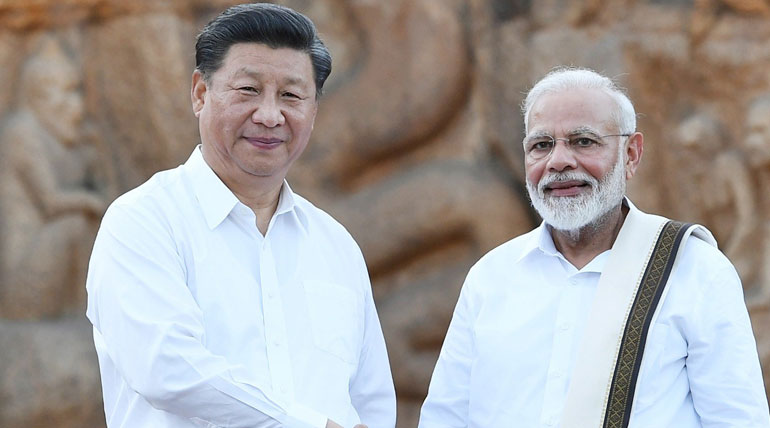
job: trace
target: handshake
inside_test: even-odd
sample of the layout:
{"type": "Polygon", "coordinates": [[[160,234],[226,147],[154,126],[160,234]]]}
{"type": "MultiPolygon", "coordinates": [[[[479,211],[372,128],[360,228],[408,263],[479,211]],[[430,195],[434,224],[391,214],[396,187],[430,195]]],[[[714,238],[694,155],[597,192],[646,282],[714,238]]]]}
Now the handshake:
{"type": "MultiPolygon", "coordinates": [[[[342,426],[330,420],[327,420],[326,428],[343,428],[342,426]]],[[[366,425],[362,424],[357,424],[354,428],[368,428],[366,425]]]]}

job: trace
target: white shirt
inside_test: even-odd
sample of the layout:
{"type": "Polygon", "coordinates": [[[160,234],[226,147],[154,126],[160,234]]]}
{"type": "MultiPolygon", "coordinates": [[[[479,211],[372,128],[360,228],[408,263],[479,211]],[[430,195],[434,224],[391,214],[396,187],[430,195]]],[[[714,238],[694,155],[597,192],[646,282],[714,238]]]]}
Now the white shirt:
{"type": "MultiPolygon", "coordinates": [[[[556,250],[547,225],[503,244],[486,255],[470,270],[458,301],[421,413],[419,428],[482,427],[558,427],[579,345],[583,335],[592,301],[609,252],[602,253],[579,271],[556,250]]],[[[717,249],[696,238],[690,238],[680,256],[679,267],[670,277],[668,295],[648,336],[630,426],[640,428],[751,427],[770,427],[770,418],[756,346],[744,300],[740,281],[732,265],[717,249]]]]}
{"type": "Polygon", "coordinates": [[[256,228],[256,217],[216,176],[197,149],[183,166],[156,174],[149,181],[117,199],[107,211],[96,239],[88,273],[88,317],[93,324],[94,338],[99,359],[108,426],[133,428],[234,427],[324,427],[328,418],[348,428],[362,421],[371,428],[393,428],[395,423],[395,394],[382,332],[373,301],[367,270],[360,250],[348,232],[332,218],[283,185],[279,203],[264,237],[256,228]]]}

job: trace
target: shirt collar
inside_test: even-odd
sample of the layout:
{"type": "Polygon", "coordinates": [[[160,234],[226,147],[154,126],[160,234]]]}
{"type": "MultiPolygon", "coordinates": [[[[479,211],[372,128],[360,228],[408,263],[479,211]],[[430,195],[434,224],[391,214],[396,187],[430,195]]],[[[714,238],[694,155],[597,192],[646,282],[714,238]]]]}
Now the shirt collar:
{"type": "MultiPolygon", "coordinates": [[[[194,191],[209,228],[214,229],[221,223],[240,202],[234,194],[222,181],[205,161],[199,144],[184,165],[194,191]]],[[[296,198],[288,183],[284,180],[274,216],[290,213],[299,225],[302,231],[307,234],[306,216],[301,211],[301,206],[297,204],[296,198]]]]}
{"type": "Polygon", "coordinates": [[[527,235],[521,254],[515,262],[519,262],[529,255],[537,251],[549,255],[555,255],[558,253],[552,240],[547,226],[545,222],[541,222],[540,226],[527,235]]]}
{"type": "Polygon", "coordinates": [[[307,216],[302,206],[297,203],[298,196],[293,192],[286,180],[284,180],[279,198],[279,200],[274,217],[284,214],[292,215],[291,216],[299,226],[301,231],[306,235],[308,234],[308,228],[307,216]]]}
{"type": "MultiPolygon", "coordinates": [[[[524,248],[517,262],[519,262],[529,255],[536,251],[548,256],[563,257],[556,248],[549,227],[545,222],[541,222],[540,226],[536,229],[532,233],[524,244],[524,248]]],[[[598,255],[582,269],[585,271],[594,271],[601,272],[611,249],[598,255]]],[[[624,196],[622,203],[629,208],[629,212],[626,221],[632,216],[637,216],[640,212],[630,200],[624,196]]]]}
{"type": "Polygon", "coordinates": [[[203,214],[210,229],[216,228],[229,214],[239,201],[229,188],[220,179],[206,162],[203,158],[200,145],[195,148],[185,164],[186,171],[203,214]]]}

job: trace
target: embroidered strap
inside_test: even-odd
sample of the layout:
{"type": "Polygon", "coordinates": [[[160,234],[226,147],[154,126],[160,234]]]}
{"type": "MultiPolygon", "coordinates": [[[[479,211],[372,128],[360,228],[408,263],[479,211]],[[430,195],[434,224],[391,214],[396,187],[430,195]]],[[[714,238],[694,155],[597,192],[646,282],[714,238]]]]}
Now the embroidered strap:
{"type": "Polygon", "coordinates": [[[609,392],[603,428],[624,428],[628,425],[645,344],[652,320],[675,261],[679,246],[691,224],[668,220],[659,236],[640,284],[626,324],[609,392]]]}

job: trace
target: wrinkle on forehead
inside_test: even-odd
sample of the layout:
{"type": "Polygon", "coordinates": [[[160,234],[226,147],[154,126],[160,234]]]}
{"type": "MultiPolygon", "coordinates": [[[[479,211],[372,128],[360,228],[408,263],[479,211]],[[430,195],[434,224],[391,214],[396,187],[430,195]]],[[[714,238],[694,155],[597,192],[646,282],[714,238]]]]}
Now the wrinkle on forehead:
{"type": "Polygon", "coordinates": [[[578,135],[591,134],[599,136],[601,132],[591,126],[583,125],[584,126],[579,126],[561,133],[557,132],[553,132],[549,130],[544,129],[540,130],[536,130],[530,133],[524,140],[527,140],[535,138],[544,137],[560,138],[559,134],[565,137],[577,136],[578,135]]]}
{"type": "MultiPolygon", "coordinates": [[[[237,77],[244,76],[257,80],[261,80],[266,74],[250,66],[244,65],[236,70],[233,74],[233,77],[237,77]]],[[[290,75],[284,77],[281,83],[288,85],[302,85],[306,83],[306,79],[296,75],[290,75]]]]}
{"type": "Polygon", "coordinates": [[[590,131],[599,135],[604,132],[595,127],[604,127],[611,133],[619,127],[613,114],[618,108],[614,99],[606,93],[598,89],[586,88],[573,88],[555,92],[551,92],[541,95],[534,103],[526,119],[527,130],[532,130],[533,134],[542,130],[555,134],[561,132],[565,135],[573,134],[578,127],[588,127],[590,131]]]}

